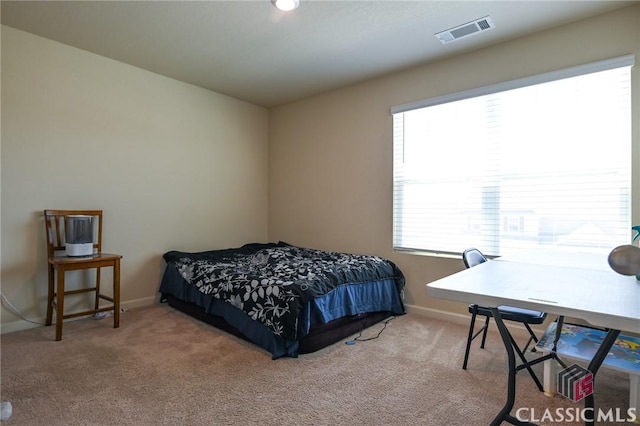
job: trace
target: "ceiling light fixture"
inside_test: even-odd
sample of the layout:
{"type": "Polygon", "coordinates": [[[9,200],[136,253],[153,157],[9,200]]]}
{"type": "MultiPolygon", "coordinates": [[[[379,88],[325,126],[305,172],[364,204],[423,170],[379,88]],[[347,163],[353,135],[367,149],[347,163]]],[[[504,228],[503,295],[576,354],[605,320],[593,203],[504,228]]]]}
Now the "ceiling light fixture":
{"type": "Polygon", "coordinates": [[[299,6],[300,2],[300,0],[271,0],[272,4],[280,10],[285,11],[290,11],[295,9],[299,6]]]}

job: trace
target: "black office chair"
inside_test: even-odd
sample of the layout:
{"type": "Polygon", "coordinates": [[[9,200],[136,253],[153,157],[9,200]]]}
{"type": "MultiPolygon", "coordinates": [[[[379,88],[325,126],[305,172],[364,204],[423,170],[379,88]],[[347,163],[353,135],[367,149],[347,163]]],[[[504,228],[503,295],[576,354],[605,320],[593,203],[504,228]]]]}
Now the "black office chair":
{"type": "MultiPolygon", "coordinates": [[[[512,337],[512,342],[516,351],[522,360],[525,361],[524,355],[532,341],[538,343],[538,339],[529,325],[543,324],[547,314],[543,312],[501,305],[498,309],[503,320],[521,323],[525,326],[528,331],[530,336],[522,351],[518,346],[512,337]]],[[[482,332],[481,348],[484,348],[490,319],[492,316],[491,310],[487,307],[471,304],[468,311],[472,314],[462,369],[466,369],[470,350],[471,342],[482,332]],[[475,322],[478,315],[485,316],[484,326],[474,334],[475,322]]],[[[463,252],[462,256],[465,266],[469,268],[476,266],[489,260],[476,248],[469,248],[463,252]]],[[[540,389],[542,389],[537,377],[533,376],[540,389]]]]}

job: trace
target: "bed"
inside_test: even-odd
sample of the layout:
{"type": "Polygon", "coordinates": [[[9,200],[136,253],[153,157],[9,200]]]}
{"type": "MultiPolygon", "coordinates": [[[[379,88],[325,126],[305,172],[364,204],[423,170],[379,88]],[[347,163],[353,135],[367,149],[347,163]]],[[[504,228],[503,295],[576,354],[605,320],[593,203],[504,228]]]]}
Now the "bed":
{"type": "Polygon", "coordinates": [[[282,242],[274,243],[252,243],[236,248],[198,252],[169,251],[163,255],[166,265],[160,286],[161,299],[176,309],[256,344],[271,353],[272,358],[291,357],[316,351],[389,317],[404,314],[403,292],[405,281],[403,274],[393,262],[379,257],[332,252],[299,247],[282,242]]]}

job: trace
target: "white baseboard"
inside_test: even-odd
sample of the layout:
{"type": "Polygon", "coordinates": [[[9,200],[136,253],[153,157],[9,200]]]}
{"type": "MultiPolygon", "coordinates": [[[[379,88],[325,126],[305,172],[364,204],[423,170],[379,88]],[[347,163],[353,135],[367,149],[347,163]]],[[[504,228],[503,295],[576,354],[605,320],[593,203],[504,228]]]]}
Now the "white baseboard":
{"type": "Polygon", "coordinates": [[[469,326],[470,316],[468,315],[456,313],[413,305],[405,305],[409,313],[414,313],[423,316],[456,324],[460,325],[464,325],[469,326]]]}
{"type": "Polygon", "coordinates": [[[0,330],[0,334],[10,333],[12,332],[44,326],[45,320],[44,318],[40,320],[33,320],[36,321],[41,321],[41,323],[35,323],[20,319],[2,324],[0,330]]]}
{"type": "Polygon", "coordinates": [[[132,300],[121,302],[121,309],[125,309],[125,310],[143,307],[150,306],[154,304],[160,303],[160,299],[161,295],[158,293],[156,296],[148,297],[132,300]]]}
{"type": "MultiPolygon", "coordinates": [[[[45,318],[31,320],[34,321],[33,322],[22,319],[18,319],[14,321],[3,323],[0,327],[0,334],[2,334],[44,326],[45,322],[45,318]]],[[[160,293],[156,296],[125,301],[121,301],[121,311],[149,306],[160,302],[160,293]]],[[[66,321],[70,321],[82,319],[87,317],[78,317],[65,320],[66,321]]]]}
{"type": "MultiPolygon", "coordinates": [[[[468,327],[470,319],[470,315],[451,312],[413,305],[406,305],[407,312],[468,327]]],[[[35,323],[20,319],[15,321],[5,323],[1,325],[0,334],[2,334],[43,326],[45,321],[43,318],[35,323]]],[[[160,303],[160,294],[155,296],[125,301],[121,301],[121,310],[126,310],[144,307],[160,303]]],[[[520,329],[525,332],[524,327],[515,324],[509,327],[510,330],[516,330],[520,329]]],[[[490,327],[489,331],[497,332],[497,327],[490,327]]],[[[544,329],[537,330],[534,328],[536,332],[543,332],[544,329]]],[[[86,317],[79,317],[71,320],[81,319],[86,317]]]]}
{"type": "MultiPolygon", "coordinates": [[[[405,305],[409,313],[414,313],[423,316],[464,326],[469,328],[471,315],[467,314],[454,313],[440,310],[412,305],[405,305]]],[[[515,336],[513,337],[520,336],[528,337],[528,333],[525,327],[517,323],[509,322],[508,327],[509,331],[515,336]]],[[[535,327],[531,327],[538,337],[545,331],[547,326],[545,321],[545,323],[535,327]]],[[[489,332],[498,333],[498,328],[494,325],[489,327],[489,332]]],[[[480,325],[476,319],[476,330],[478,330],[480,325]]],[[[484,321],[484,317],[482,317],[482,321],[484,321]]]]}

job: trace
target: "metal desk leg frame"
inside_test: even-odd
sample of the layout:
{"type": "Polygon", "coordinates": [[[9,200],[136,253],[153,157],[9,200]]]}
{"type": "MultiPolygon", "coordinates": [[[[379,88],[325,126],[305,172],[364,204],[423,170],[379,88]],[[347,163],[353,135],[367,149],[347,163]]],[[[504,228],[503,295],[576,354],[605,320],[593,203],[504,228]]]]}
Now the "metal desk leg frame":
{"type": "MultiPolygon", "coordinates": [[[[516,374],[518,370],[515,360],[515,355],[512,342],[512,338],[503,321],[497,308],[490,308],[507,352],[508,360],[508,376],[507,399],[503,408],[490,425],[497,426],[503,422],[507,422],[514,425],[533,425],[533,423],[520,421],[515,417],[510,414],[512,410],[515,401],[516,379],[516,374]]],[[[589,364],[588,369],[593,375],[594,385],[597,372],[620,333],[620,330],[609,330],[598,350],[589,364]]],[[[585,410],[592,415],[585,422],[585,426],[593,426],[595,423],[596,412],[594,406],[594,396],[591,394],[585,397],[585,410]]],[[[562,325],[562,317],[560,317],[556,339],[557,343],[562,325]]],[[[584,417],[588,417],[587,412],[584,417]]]]}
{"type": "MultiPolygon", "coordinates": [[[[595,385],[596,374],[614,344],[620,333],[620,330],[609,330],[602,343],[590,363],[588,369],[593,375],[594,389],[595,385]]],[[[585,421],[585,425],[592,426],[595,424],[595,420],[596,414],[594,406],[594,398],[593,393],[585,397],[585,409],[591,412],[591,420],[585,421]]],[[[588,412],[584,414],[588,416],[588,412]]]]}
{"type": "Polygon", "coordinates": [[[514,425],[534,425],[533,423],[520,421],[515,417],[510,414],[512,410],[515,400],[517,365],[516,367],[515,355],[510,334],[505,325],[497,308],[490,308],[506,350],[508,359],[508,367],[507,400],[504,406],[500,412],[492,422],[490,426],[499,426],[504,421],[514,425]]]}

